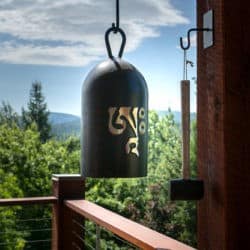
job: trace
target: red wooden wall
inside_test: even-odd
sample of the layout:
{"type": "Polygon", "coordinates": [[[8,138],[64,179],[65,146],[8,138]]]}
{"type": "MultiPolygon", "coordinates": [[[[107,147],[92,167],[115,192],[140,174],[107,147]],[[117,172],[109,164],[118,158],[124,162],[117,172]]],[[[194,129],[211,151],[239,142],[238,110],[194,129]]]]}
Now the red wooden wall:
{"type": "Polygon", "coordinates": [[[214,9],[214,16],[215,42],[213,47],[203,49],[202,34],[198,36],[198,160],[198,169],[200,177],[205,180],[205,199],[198,204],[198,249],[203,250],[233,250],[250,249],[250,1],[216,0],[197,0],[197,27],[202,27],[203,13],[210,9],[214,9]]]}

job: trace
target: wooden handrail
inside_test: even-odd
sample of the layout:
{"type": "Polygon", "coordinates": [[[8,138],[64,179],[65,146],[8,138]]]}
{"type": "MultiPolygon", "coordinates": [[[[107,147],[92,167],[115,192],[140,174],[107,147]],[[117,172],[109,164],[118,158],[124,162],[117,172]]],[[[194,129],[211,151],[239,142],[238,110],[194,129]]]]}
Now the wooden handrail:
{"type": "MultiPolygon", "coordinates": [[[[53,209],[53,222],[52,249],[72,249],[73,236],[69,233],[72,231],[71,224],[73,218],[81,223],[83,217],[92,221],[124,239],[125,240],[142,249],[169,250],[192,250],[193,248],[155,231],[146,227],[121,216],[102,207],[85,200],[66,200],[70,195],[61,203],[58,195],[54,196],[6,199],[0,199],[0,206],[30,205],[41,204],[54,204],[53,209]],[[59,229],[65,229],[62,231],[59,229]]],[[[54,183],[54,187],[61,187],[54,193],[62,193],[61,189],[66,190],[62,182],[59,186],[58,181],[54,183]]],[[[82,179],[78,180],[77,190],[82,188],[82,179]]],[[[72,186],[70,181],[63,180],[66,184],[72,186]]],[[[78,197],[82,196],[80,190],[78,197]]]]}
{"type": "Polygon", "coordinates": [[[53,196],[49,196],[47,197],[36,197],[20,198],[2,199],[0,199],[0,207],[3,206],[8,206],[23,205],[27,205],[44,204],[52,204],[57,202],[57,198],[53,196]]]}
{"type": "Polygon", "coordinates": [[[119,215],[95,204],[85,200],[66,200],[65,203],[66,206],[76,213],[88,219],[105,228],[129,242],[140,248],[144,249],[167,250],[189,250],[193,249],[193,248],[175,240],[130,220],[119,215]]]}

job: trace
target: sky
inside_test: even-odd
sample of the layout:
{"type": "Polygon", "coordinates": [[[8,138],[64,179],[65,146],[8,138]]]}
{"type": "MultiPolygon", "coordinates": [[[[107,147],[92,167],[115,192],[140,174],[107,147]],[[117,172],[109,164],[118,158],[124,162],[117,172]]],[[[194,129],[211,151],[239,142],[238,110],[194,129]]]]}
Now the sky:
{"type": "MultiPolygon", "coordinates": [[[[41,81],[48,108],[52,112],[62,112],[81,116],[81,91],[82,85],[88,73],[95,65],[108,58],[104,40],[105,32],[115,20],[115,0],[0,0],[0,101],[8,102],[19,114],[22,107],[26,108],[32,82],[41,81]]],[[[180,81],[183,76],[183,51],[179,46],[179,37],[185,37],[188,29],[196,27],[196,11],[195,0],[184,1],[180,0],[120,0],[120,27],[125,31],[127,38],[123,59],[133,64],[144,76],[148,85],[149,93],[149,108],[157,110],[180,110],[180,81]]],[[[187,58],[195,63],[194,68],[188,67],[188,79],[196,78],[196,34],[192,34],[192,47],[187,52],[187,58]]],[[[120,36],[111,34],[110,38],[113,55],[117,54],[120,44],[120,36]]],[[[191,111],[196,111],[196,85],[191,79],[191,111]]]]}

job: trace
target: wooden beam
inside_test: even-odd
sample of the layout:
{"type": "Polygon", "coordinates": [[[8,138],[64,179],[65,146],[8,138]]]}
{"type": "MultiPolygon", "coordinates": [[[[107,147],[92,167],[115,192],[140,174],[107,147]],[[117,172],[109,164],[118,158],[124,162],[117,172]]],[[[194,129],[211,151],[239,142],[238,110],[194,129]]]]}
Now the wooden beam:
{"type": "Polygon", "coordinates": [[[250,27],[249,23],[250,11],[250,1],[221,0],[211,0],[207,1],[197,1],[197,9],[198,27],[203,27],[203,15],[209,8],[214,10],[214,46],[203,50],[202,32],[198,36],[198,124],[198,167],[199,177],[205,181],[205,197],[198,205],[198,249],[212,250],[217,249],[223,250],[250,249],[249,235],[250,231],[250,167],[250,86],[250,27]]]}

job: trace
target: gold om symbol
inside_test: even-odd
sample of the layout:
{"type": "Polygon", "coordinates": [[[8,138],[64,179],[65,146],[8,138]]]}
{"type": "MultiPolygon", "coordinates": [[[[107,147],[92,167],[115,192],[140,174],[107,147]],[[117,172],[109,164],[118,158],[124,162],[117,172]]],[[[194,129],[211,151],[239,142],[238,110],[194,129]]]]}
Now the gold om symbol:
{"type": "Polygon", "coordinates": [[[133,153],[139,157],[139,153],[138,148],[139,142],[138,133],[141,135],[145,133],[146,129],[145,116],[145,109],[143,108],[133,107],[135,108],[129,107],[111,107],[108,109],[109,115],[109,130],[111,134],[116,135],[121,135],[126,129],[127,125],[129,125],[133,131],[135,136],[129,138],[127,144],[126,142],[125,150],[127,154],[132,153],[133,153]],[[138,125],[138,118],[141,120],[139,126],[138,125]]]}

